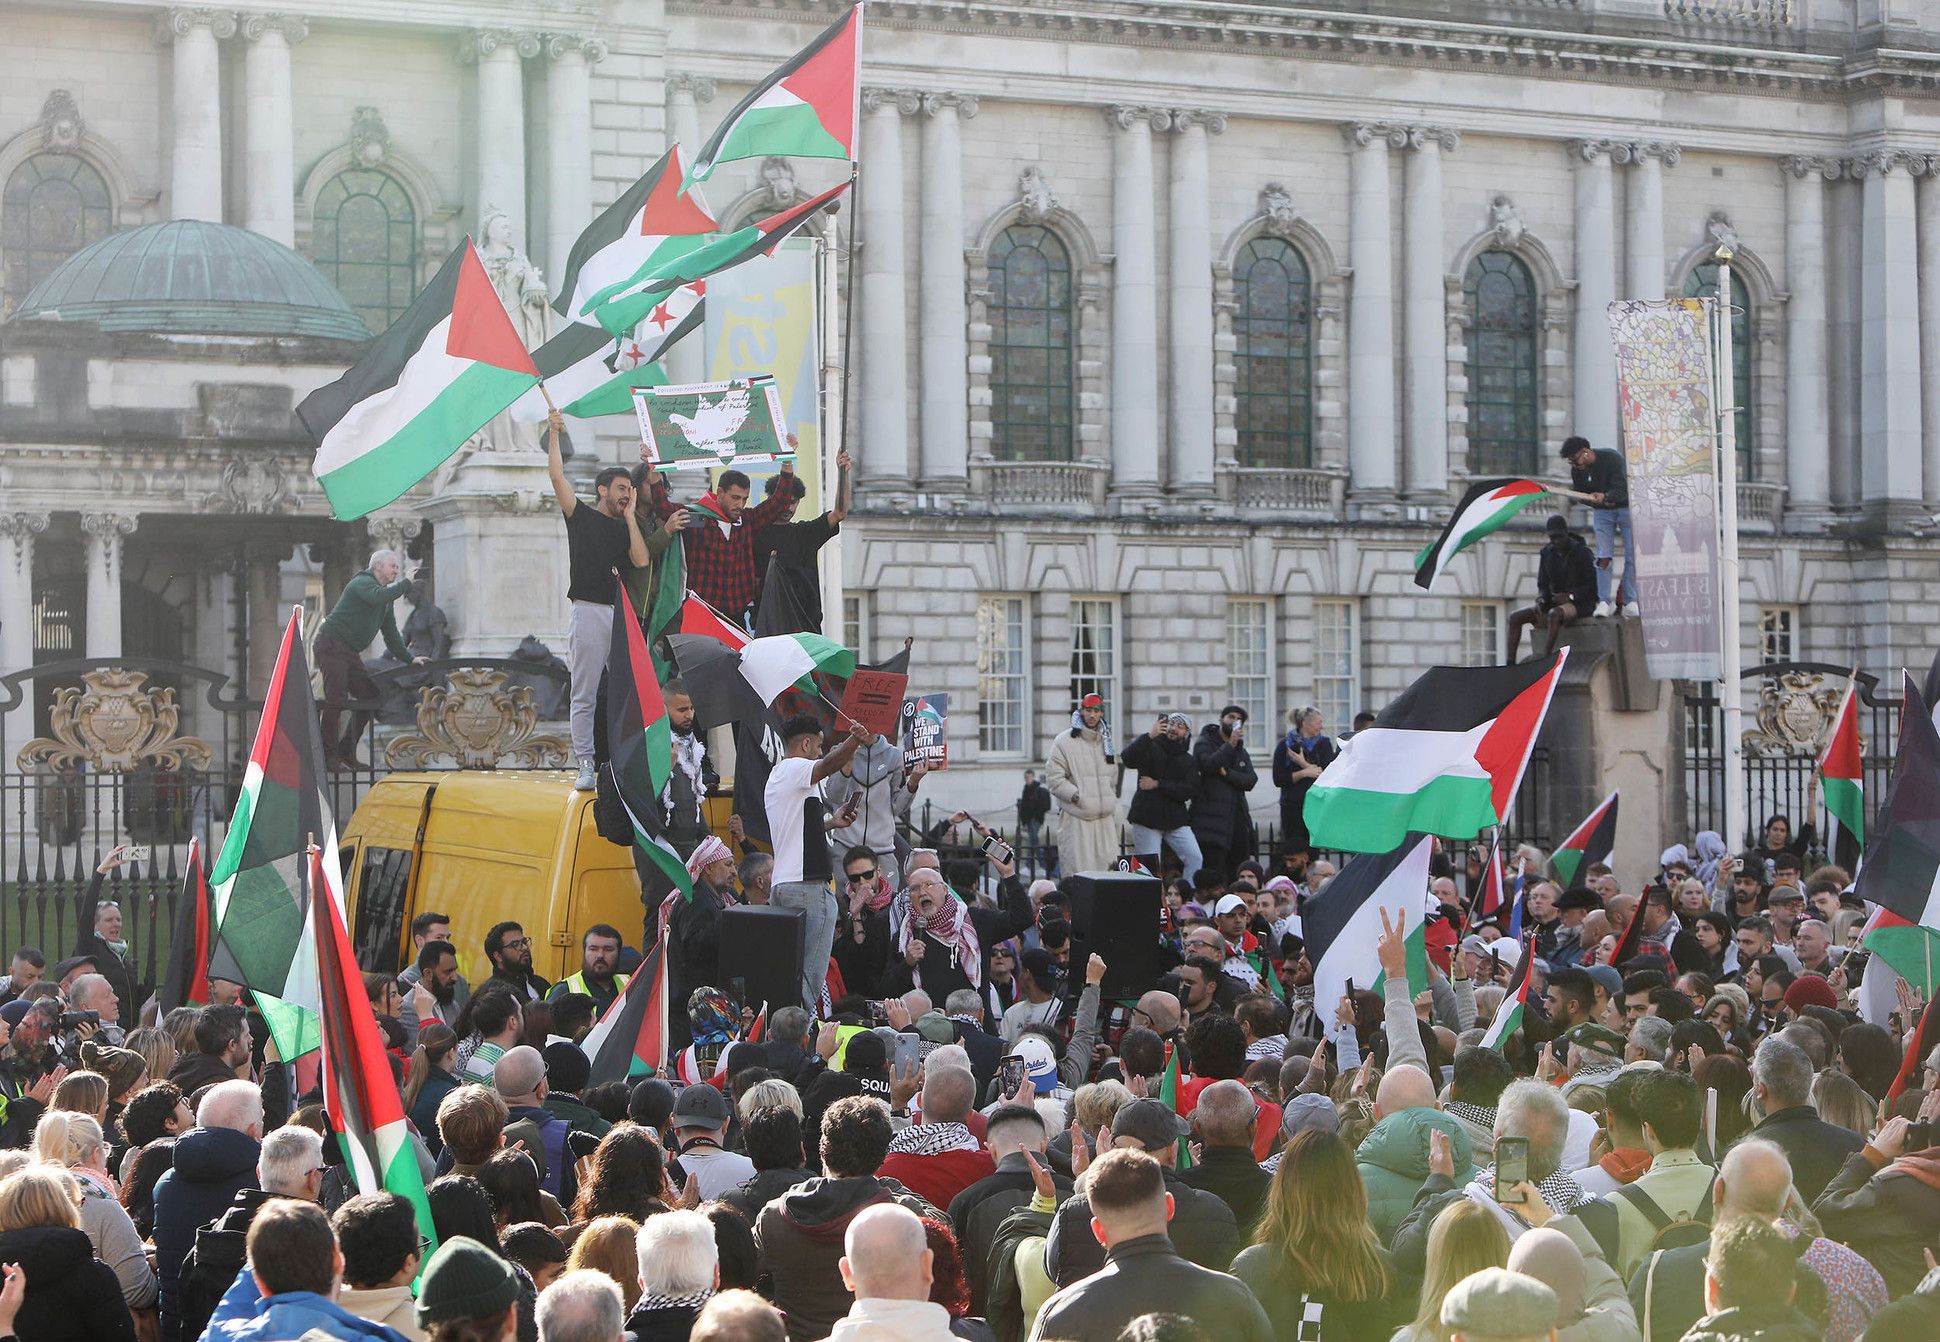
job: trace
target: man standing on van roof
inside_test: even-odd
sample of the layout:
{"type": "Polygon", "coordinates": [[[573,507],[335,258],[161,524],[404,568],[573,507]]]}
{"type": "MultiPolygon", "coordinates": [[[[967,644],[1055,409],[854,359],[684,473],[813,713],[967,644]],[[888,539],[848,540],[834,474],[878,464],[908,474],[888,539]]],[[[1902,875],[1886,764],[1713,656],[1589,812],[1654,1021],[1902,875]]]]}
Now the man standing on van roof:
{"type": "Polygon", "coordinates": [[[362,662],[362,651],[381,633],[386,649],[401,662],[423,664],[427,657],[413,657],[401,637],[396,621],[394,602],[409,592],[415,573],[400,577],[402,563],[396,552],[383,548],[373,553],[366,569],[350,578],[315,638],[313,654],[324,684],[319,721],[327,771],[366,767],[354,757],[357,742],[371,719],[369,711],[351,710],[341,732],[338,725],[350,701],[372,701],[378,696],[377,686],[362,662]]]}
{"type": "MultiPolygon", "coordinates": [[[[569,573],[569,668],[571,676],[570,736],[578,768],[574,788],[585,792],[595,788],[595,707],[599,682],[610,648],[616,574],[625,566],[644,568],[649,564],[648,552],[635,515],[633,487],[626,468],[609,466],[595,476],[596,504],[583,507],[566,478],[560,448],[563,419],[556,410],[550,414],[548,434],[548,473],[567,530],[569,573]]],[[[685,524],[668,520],[669,531],[685,524]]]]}
{"type": "Polygon", "coordinates": [[[521,1003],[539,1000],[545,996],[551,985],[533,971],[532,940],[518,922],[505,921],[494,925],[486,934],[483,949],[494,970],[483,986],[500,985],[510,989],[521,1003]]]}
{"type": "Polygon", "coordinates": [[[807,923],[801,1005],[814,1013],[821,996],[834,939],[837,909],[831,882],[835,868],[827,833],[835,818],[828,815],[819,790],[823,781],[839,772],[853,757],[857,749],[875,739],[873,733],[859,723],[851,723],[850,733],[824,756],[822,725],[812,714],[792,716],[782,727],[784,755],[769,774],[764,801],[775,845],[771,901],[776,908],[802,909],[807,923]]]}
{"type": "Polygon", "coordinates": [[[596,1004],[595,1019],[604,1014],[628,981],[628,976],[615,972],[622,943],[621,934],[614,927],[602,923],[591,926],[582,937],[582,968],[553,986],[546,1000],[556,1000],[570,993],[592,996],[596,1004]]]}

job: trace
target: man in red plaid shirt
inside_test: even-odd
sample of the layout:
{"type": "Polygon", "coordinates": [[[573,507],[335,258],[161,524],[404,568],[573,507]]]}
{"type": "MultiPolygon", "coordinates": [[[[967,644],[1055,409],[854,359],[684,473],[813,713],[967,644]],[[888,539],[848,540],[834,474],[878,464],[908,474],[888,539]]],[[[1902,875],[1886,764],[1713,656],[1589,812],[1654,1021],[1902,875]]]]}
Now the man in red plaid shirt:
{"type": "MultiPolygon", "coordinates": [[[[751,510],[747,507],[751,492],[750,477],[738,470],[723,471],[715,488],[694,504],[695,520],[684,532],[688,587],[720,612],[739,623],[760,592],[760,578],[754,563],[754,536],[765,528],[789,521],[806,489],[795,476],[792,459],[781,463],[782,480],[772,496],[751,510]]],[[[649,503],[656,517],[664,521],[674,510],[663,472],[651,476],[649,503]]]]}

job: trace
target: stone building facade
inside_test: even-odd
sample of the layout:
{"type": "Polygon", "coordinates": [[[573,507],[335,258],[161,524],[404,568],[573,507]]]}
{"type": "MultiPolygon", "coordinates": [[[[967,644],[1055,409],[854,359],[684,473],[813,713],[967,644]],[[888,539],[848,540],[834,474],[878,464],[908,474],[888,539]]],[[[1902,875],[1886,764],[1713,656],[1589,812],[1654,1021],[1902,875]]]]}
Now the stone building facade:
{"type": "MultiPolygon", "coordinates": [[[[1431,597],[1412,586],[1412,559],[1471,476],[1556,472],[1555,445],[1571,431],[1613,444],[1617,407],[1605,303],[1704,290],[1721,240],[1737,257],[1745,662],[1807,657],[1884,672],[1925,661],[1940,608],[1940,566],[1928,537],[1940,496],[1940,17],[1910,0],[1488,0],[1297,7],[1190,0],[878,0],[869,7],[859,190],[829,229],[847,321],[828,351],[860,470],[858,510],[839,543],[844,632],[869,653],[917,638],[918,688],[952,695],[953,799],[997,812],[1089,687],[1106,692],[1121,738],[1167,707],[1205,716],[1233,698],[1254,708],[1262,756],[1289,707],[1313,701],[1337,728],[1436,662],[1498,659],[1506,611],[1531,593],[1534,529],[1489,541],[1431,597]]],[[[504,209],[519,245],[552,278],[581,225],[677,138],[695,146],[747,87],[841,10],[832,0],[405,0],[151,9],[100,0],[25,0],[0,12],[14,75],[0,89],[0,263],[9,313],[59,261],[28,217],[59,206],[75,243],[165,219],[238,225],[306,257],[369,326],[381,329],[463,233],[504,209]]],[[[88,602],[112,602],[114,555],[139,558],[166,533],[151,511],[227,528],[238,514],[209,488],[113,501],[137,526],[90,524],[104,506],[65,466],[210,447],[210,426],[36,435],[60,379],[32,320],[0,324],[1,660],[18,664],[23,616],[85,546],[88,602]]],[[[519,631],[563,641],[563,570],[539,463],[488,452],[409,497],[376,529],[433,560],[458,648],[499,655],[519,631]],[[485,611],[499,598],[529,602],[511,622],[485,611]]],[[[293,435],[258,426],[228,436],[323,561],[339,572],[370,536],[326,525],[293,435]]],[[[85,407],[127,398],[188,406],[237,379],[180,359],[98,373],[88,364],[85,407]]],[[[173,605],[195,648],[234,645],[233,602],[173,605]]],[[[707,189],[723,219],[763,194],[762,164],[730,164],[707,189]]],[[[298,398],[331,369],[286,346],[279,383],[298,398]]],[[[107,604],[89,604],[87,652],[118,645],[107,604]]],[[[582,447],[597,460],[631,455],[619,425],[582,447]]],[[[799,161],[802,195],[838,180],[833,164],[799,161]]]]}

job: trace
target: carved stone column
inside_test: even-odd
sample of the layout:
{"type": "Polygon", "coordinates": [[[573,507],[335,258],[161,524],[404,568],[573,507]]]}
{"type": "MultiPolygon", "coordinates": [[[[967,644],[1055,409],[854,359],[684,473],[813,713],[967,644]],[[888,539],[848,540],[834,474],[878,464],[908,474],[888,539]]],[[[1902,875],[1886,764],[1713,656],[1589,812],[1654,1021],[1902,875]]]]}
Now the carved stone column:
{"type": "Polygon", "coordinates": [[[1626,298],[1659,301],[1665,296],[1666,272],[1663,215],[1663,168],[1676,165],[1682,153],[1679,145],[1664,143],[1640,143],[1616,146],[1612,151],[1615,161],[1630,164],[1627,177],[1626,224],[1626,298]]]}
{"type": "Polygon", "coordinates": [[[466,33],[460,42],[460,60],[477,63],[475,118],[477,153],[477,189],[472,212],[473,228],[481,228],[487,210],[495,205],[507,213],[513,230],[512,244],[525,251],[527,200],[523,74],[522,60],[538,56],[542,45],[537,34],[485,28],[466,33]]]}
{"type": "Polygon", "coordinates": [[[285,541],[253,539],[243,546],[245,595],[247,604],[247,651],[248,693],[254,698],[265,694],[279,651],[289,612],[281,604],[281,563],[291,555],[292,543],[285,541]]]}
{"type": "Polygon", "coordinates": [[[1209,136],[1224,133],[1226,113],[1199,108],[1172,112],[1171,123],[1178,136],[1174,148],[1170,203],[1170,249],[1169,262],[1171,483],[1175,492],[1210,496],[1214,487],[1215,441],[1213,280],[1210,199],[1209,136]]]}
{"type": "MultiPolygon", "coordinates": [[[[42,512],[15,512],[0,514],[0,676],[26,669],[33,663],[33,562],[36,538],[48,528],[49,515],[42,512]]],[[[6,744],[14,751],[33,735],[32,684],[23,687],[24,697],[21,705],[7,717],[4,732],[6,744]]],[[[10,757],[5,767],[12,767],[10,757]]]]}
{"type": "Polygon", "coordinates": [[[136,529],[138,518],[130,512],[83,512],[80,520],[86,536],[86,612],[85,655],[89,658],[122,656],[122,566],[124,539],[136,529]]]}
{"type": "Polygon", "coordinates": [[[549,61],[546,79],[547,139],[546,274],[555,290],[563,278],[573,243],[592,218],[591,68],[607,55],[604,40],[573,33],[547,34],[543,49],[549,61]]]}
{"type": "Polygon", "coordinates": [[[1160,494],[1158,394],[1159,378],[1156,298],[1155,197],[1152,133],[1169,127],[1170,114],[1162,109],[1119,105],[1104,110],[1113,139],[1112,239],[1114,253],[1112,295],[1111,436],[1114,492],[1122,496],[1156,498],[1160,494]]]}
{"type": "Polygon", "coordinates": [[[1923,497],[1929,512],[1940,505],[1940,159],[1929,157],[1917,191],[1917,235],[1920,281],[1919,286],[1924,458],[1923,497]]]}
{"type": "Polygon", "coordinates": [[[1407,145],[1407,131],[1404,127],[1350,122],[1341,128],[1350,152],[1349,264],[1352,274],[1348,321],[1350,486],[1364,504],[1390,498],[1396,489],[1395,378],[1393,326],[1392,205],[1389,184],[1389,150],[1407,145]]]}
{"type": "Polygon", "coordinates": [[[246,42],[244,74],[246,112],[244,117],[245,227],[288,246],[294,244],[294,157],[293,98],[290,48],[307,37],[308,21],[302,16],[251,12],[242,18],[241,29],[246,42]]]}
{"type": "Polygon", "coordinates": [[[1915,175],[1925,173],[1926,158],[1897,150],[1877,150],[1852,161],[1851,170],[1862,182],[1860,409],[1861,419],[1861,503],[1869,515],[1890,518],[1912,513],[1923,498],[1922,372],[1915,175]]]}
{"type": "Polygon", "coordinates": [[[1405,488],[1411,495],[1438,496],[1446,492],[1448,480],[1448,426],[1447,357],[1442,154],[1454,151],[1460,142],[1456,130],[1437,127],[1412,127],[1408,129],[1404,206],[1404,288],[1403,371],[1405,488]]]}
{"type": "Polygon", "coordinates": [[[1825,214],[1825,183],[1843,175],[1843,164],[1837,159],[1791,156],[1780,161],[1785,180],[1786,273],[1790,296],[1787,306],[1785,455],[1788,517],[1822,521],[1830,516],[1830,423],[1828,401],[1829,362],[1825,214]]]}
{"type": "Polygon", "coordinates": [[[1595,447],[1619,446],[1615,361],[1608,319],[1608,306],[1615,298],[1615,238],[1611,157],[1612,145],[1604,141],[1577,141],[1568,147],[1574,166],[1575,267],[1577,280],[1572,432],[1586,436],[1595,447]]]}
{"type": "Polygon", "coordinates": [[[907,489],[913,478],[910,448],[909,364],[906,320],[909,304],[905,237],[903,120],[921,110],[921,95],[914,90],[864,89],[863,161],[868,165],[859,203],[861,246],[860,460],[870,482],[891,489],[907,489]]]}
{"type": "Polygon", "coordinates": [[[156,30],[157,41],[173,44],[171,113],[170,218],[223,222],[223,167],[220,41],[234,36],[238,26],[234,11],[203,7],[175,7],[160,14],[156,30]]]}
{"type": "Polygon", "coordinates": [[[961,493],[967,486],[969,442],[967,313],[960,122],[977,114],[979,99],[969,94],[934,92],[923,94],[919,320],[920,416],[922,477],[926,489],[961,493]]]}

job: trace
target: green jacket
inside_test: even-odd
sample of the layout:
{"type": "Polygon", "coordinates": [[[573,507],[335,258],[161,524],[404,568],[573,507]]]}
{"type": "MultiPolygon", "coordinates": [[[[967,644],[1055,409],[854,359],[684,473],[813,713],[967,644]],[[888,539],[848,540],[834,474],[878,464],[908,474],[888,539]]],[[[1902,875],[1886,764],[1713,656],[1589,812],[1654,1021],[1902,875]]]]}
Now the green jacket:
{"type": "Polygon", "coordinates": [[[382,586],[368,569],[350,579],[320,629],[354,650],[362,651],[381,631],[387,650],[397,659],[408,663],[413,657],[402,640],[396,621],[393,603],[410,591],[410,581],[403,577],[389,586],[382,586]]]}
{"type": "Polygon", "coordinates": [[[1390,1244],[1428,1175],[1429,1130],[1437,1128],[1450,1136],[1457,1188],[1473,1179],[1472,1142],[1461,1122],[1438,1110],[1411,1108],[1386,1116],[1366,1135],[1357,1151],[1357,1162],[1368,1196],[1370,1221],[1382,1246],[1390,1244]]]}
{"type": "Polygon", "coordinates": [[[544,1109],[555,1116],[566,1119],[572,1129],[591,1133],[603,1137],[613,1125],[575,1096],[561,1093],[552,1093],[541,1103],[544,1109]]]}

